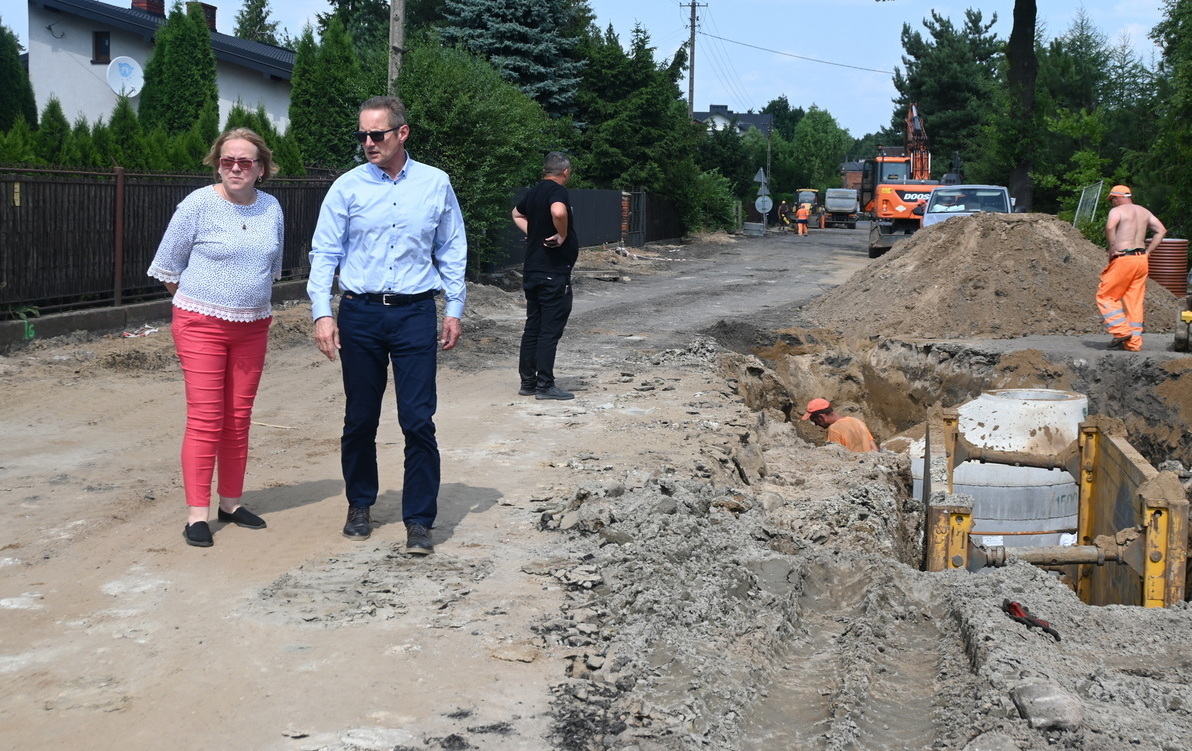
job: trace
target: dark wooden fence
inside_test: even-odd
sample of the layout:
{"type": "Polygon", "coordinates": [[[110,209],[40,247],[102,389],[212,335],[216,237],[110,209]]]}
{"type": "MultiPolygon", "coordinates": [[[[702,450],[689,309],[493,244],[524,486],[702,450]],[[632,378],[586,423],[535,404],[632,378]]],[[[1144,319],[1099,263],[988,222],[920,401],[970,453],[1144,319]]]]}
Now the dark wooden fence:
{"type": "MultiPolygon", "coordinates": [[[[177,204],[189,193],[212,182],[210,175],[177,175],[32,169],[0,167],[0,319],[14,317],[35,306],[41,313],[124,304],[164,296],[161,284],[145,274],[177,204]]],[[[308,253],[321,202],[332,180],[274,178],[264,188],[279,200],[285,216],[283,279],[304,279],[309,271],[308,253]]],[[[571,196],[582,247],[622,242],[628,204],[618,190],[571,190],[571,196]]],[[[646,195],[645,241],[673,239],[682,235],[677,213],[662,196],[646,195]]],[[[496,266],[518,265],[524,256],[524,241],[511,226],[505,257],[496,266]]]]}
{"type": "MultiPolygon", "coordinates": [[[[161,283],[145,275],[177,204],[194,189],[213,183],[209,175],[130,174],[122,172],[92,173],[4,168],[0,173],[0,312],[12,313],[33,305],[42,312],[128,303],[163,294],[161,283]]],[[[286,236],[282,278],[304,278],[309,268],[307,257],[318,210],[331,180],[272,179],[266,190],[278,198],[284,211],[286,236]]]]}
{"type": "MultiPolygon", "coordinates": [[[[568,193],[572,206],[580,247],[590,247],[607,243],[619,243],[622,238],[622,192],[618,190],[569,189],[568,193]]],[[[525,237],[511,224],[504,245],[504,257],[495,260],[493,265],[498,268],[508,268],[521,265],[525,255],[525,237]]],[[[530,188],[520,188],[516,192],[510,207],[517,204],[530,188]]]]}

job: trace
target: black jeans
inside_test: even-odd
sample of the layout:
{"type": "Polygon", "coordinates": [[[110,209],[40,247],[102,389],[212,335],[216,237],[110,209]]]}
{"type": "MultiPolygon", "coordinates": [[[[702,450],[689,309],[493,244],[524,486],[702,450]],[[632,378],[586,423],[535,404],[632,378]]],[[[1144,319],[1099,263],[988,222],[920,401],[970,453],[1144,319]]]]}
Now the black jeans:
{"type": "Polygon", "coordinates": [[[521,342],[519,361],[519,372],[522,386],[526,388],[547,389],[555,385],[554,368],[557,346],[567,322],[572,308],[572,289],[569,273],[525,272],[523,287],[527,303],[527,318],[521,342]]]}

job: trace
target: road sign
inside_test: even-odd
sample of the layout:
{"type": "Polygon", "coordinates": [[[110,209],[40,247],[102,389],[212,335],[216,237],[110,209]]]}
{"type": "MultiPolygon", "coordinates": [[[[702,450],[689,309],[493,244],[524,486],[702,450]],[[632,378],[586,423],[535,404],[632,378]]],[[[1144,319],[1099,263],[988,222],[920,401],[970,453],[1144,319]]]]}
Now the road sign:
{"type": "Polygon", "coordinates": [[[763,183],[763,184],[759,186],[757,195],[761,196],[766,196],[770,195],[767,185],[763,183]]]}
{"type": "Polygon", "coordinates": [[[767,180],[764,169],[759,168],[759,169],[753,180],[755,182],[766,184],[767,180]]]}
{"type": "Polygon", "coordinates": [[[767,214],[773,207],[773,200],[770,196],[762,195],[757,198],[755,202],[755,207],[760,214],[767,214]]]}

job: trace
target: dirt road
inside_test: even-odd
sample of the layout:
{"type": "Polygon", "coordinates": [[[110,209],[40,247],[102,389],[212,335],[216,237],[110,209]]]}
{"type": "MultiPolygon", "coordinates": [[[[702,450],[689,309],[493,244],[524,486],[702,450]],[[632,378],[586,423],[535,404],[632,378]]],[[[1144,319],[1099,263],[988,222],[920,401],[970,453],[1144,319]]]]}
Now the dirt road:
{"type": "Polygon", "coordinates": [[[859,229],[751,240],[723,238],[628,256],[586,252],[589,267],[620,272],[624,282],[582,280],[559,360],[560,384],[578,393],[574,402],[541,402],[516,395],[515,349],[521,318],[519,294],[474,287],[462,346],[442,359],[438,424],[444,475],[433,557],[401,554],[399,431],[391,415],[381,423],[382,490],[371,540],[353,544],[339,534],[345,512],[337,451],[343,404],[338,369],[310,345],[308,306],[279,309],[255,417],[246,504],[268,520],[263,532],[216,524],[213,549],[187,548],[177,454],[183,420],[181,383],[166,326],[147,336],[50,340],[0,359],[1,502],[10,510],[0,534],[0,669],[7,689],[0,699],[3,747],[25,749],[581,749],[966,748],[1183,748],[1192,728],[1187,610],[1087,609],[1059,583],[1026,565],[979,577],[928,576],[912,568],[921,510],[906,495],[906,459],[892,453],[859,457],[819,443],[815,433],[746,407],[735,378],[754,361],[726,351],[770,344],[762,332],[790,325],[794,309],[869,264],[859,229]],[[1061,689],[1084,717],[1069,730],[1031,729],[1015,707],[1015,692],[1030,682],[1061,689]],[[1062,645],[1007,620],[996,608],[1007,591],[1052,619],[1066,636],[1062,645]]]}

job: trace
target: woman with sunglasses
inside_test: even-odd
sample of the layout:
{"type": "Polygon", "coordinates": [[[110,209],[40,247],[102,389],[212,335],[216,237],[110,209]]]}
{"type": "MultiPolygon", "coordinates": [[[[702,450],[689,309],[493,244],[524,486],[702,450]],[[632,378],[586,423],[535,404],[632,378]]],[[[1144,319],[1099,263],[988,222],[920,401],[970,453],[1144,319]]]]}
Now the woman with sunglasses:
{"type": "Polygon", "coordinates": [[[244,127],[221,133],[203,162],[214,168],[216,184],[191,192],[177,207],[147,274],[163,282],[173,297],[173,335],[185,382],[187,421],[180,455],[188,515],[183,537],[190,546],[209,547],[214,543],[208,522],[213,477],[218,466],[219,521],[253,529],[265,528],[266,522],[240,504],[246,469],[251,412],[264,364],[271,316],[271,284],[282,274],[283,218],[279,202],[256,187],[276,171],[270,150],[259,135],[244,127]]]}

